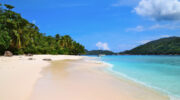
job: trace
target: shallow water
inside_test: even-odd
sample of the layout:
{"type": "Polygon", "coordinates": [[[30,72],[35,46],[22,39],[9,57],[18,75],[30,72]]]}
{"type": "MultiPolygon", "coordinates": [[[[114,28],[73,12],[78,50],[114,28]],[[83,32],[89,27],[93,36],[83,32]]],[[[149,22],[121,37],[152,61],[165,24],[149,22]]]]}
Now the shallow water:
{"type": "Polygon", "coordinates": [[[60,100],[58,99],[67,100],[153,100],[169,100],[168,96],[163,95],[160,93],[148,88],[142,87],[142,85],[136,84],[133,82],[125,79],[120,79],[116,77],[112,77],[112,75],[108,73],[108,74],[103,70],[107,68],[107,66],[105,66],[101,63],[95,63],[97,62],[91,59],[93,58],[87,58],[89,59],[85,59],[76,61],[57,61],[53,62],[50,66],[47,67],[42,70],[42,75],[43,75],[36,83],[33,90],[31,95],[30,100],[60,100]]]}
{"type": "Polygon", "coordinates": [[[123,76],[132,80],[143,84],[146,86],[147,86],[151,87],[168,95],[173,99],[171,100],[180,100],[180,56],[144,56],[140,55],[136,56],[130,55],[124,55],[120,56],[107,56],[101,57],[101,61],[102,60],[111,64],[112,64],[113,67],[109,69],[112,72],[116,74],[114,75],[119,75],[123,76]]]}

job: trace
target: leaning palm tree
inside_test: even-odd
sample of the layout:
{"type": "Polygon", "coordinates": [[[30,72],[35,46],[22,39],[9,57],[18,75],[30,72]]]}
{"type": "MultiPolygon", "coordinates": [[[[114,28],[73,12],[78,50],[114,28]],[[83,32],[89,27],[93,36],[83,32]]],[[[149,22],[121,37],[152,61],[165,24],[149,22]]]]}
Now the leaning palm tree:
{"type": "Polygon", "coordinates": [[[14,6],[6,4],[3,5],[9,10],[11,10],[15,7],[14,6]]]}

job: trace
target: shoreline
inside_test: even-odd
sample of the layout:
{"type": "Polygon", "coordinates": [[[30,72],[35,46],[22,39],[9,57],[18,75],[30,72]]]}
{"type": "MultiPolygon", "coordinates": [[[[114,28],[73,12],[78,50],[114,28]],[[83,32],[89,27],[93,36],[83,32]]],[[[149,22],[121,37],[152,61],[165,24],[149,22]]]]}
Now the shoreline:
{"type": "Polygon", "coordinates": [[[156,87],[151,86],[145,83],[139,81],[127,76],[127,75],[117,72],[112,70],[112,68],[109,68],[105,69],[105,72],[119,79],[126,81],[131,82],[144,88],[146,88],[156,92],[160,94],[160,95],[167,96],[168,96],[170,99],[172,95],[168,93],[168,92],[156,87]]]}
{"type": "Polygon", "coordinates": [[[64,100],[111,100],[109,99],[118,100],[122,100],[120,99],[129,100],[169,100],[167,96],[160,94],[160,93],[148,88],[144,87],[141,85],[133,82],[133,81],[126,79],[120,79],[109,73],[104,72],[104,68],[109,66],[100,62],[94,61],[91,59],[84,58],[83,60],[71,61],[65,61],[67,60],[52,62],[52,64],[48,67],[44,68],[43,75],[43,76],[36,84],[35,89],[32,95],[30,100],[49,100],[49,98],[54,98],[54,100],[59,100],[56,98],[60,98],[64,100]]]}
{"type": "Polygon", "coordinates": [[[122,77],[122,79],[116,76],[109,72],[105,72],[105,69],[109,67],[107,63],[100,62],[92,57],[80,56],[53,55],[35,55],[33,56],[22,56],[4,57],[0,57],[0,82],[1,80],[0,86],[1,90],[0,91],[0,99],[5,100],[51,100],[51,99],[55,100],[60,98],[64,100],[111,100],[109,99],[118,100],[122,99],[127,100],[169,100],[167,96],[160,94],[160,93],[136,83],[128,79],[122,77]],[[43,61],[43,59],[52,59],[52,61],[43,61]],[[33,60],[29,60],[29,58],[33,58],[33,60]]]}
{"type": "MultiPolygon", "coordinates": [[[[102,61],[102,63],[105,63],[111,67],[106,68],[104,71],[107,73],[112,75],[117,78],[122,79],[126,81],[129,81],[134,83],[140,85],[145,88],[150,89],[161,94],[162,95],[166,96],[171,100],[180,100],[180,95],[176,95],[169,92],[161,88],[156,87],[140,81],[132,78],[125,74],[115,71],[112,69],[114,66],[114,65],[108,62],[102,61]]],[[[167,56],[169,55],[165,55],[163,56],[167,56]]],[[[156,56],[155,54],[154,56],[156,56]]]]}
{"type": "Polygon", "coordinates": [[[111,76],[124,81],[129,82],[133,84],[149,90],[153,90],[151,91],[158,93],[159,95],[166,96],[170,99],[168,100],[179,100],[179,96],[174,95],[170,93],[169,92],[164,90],[157,87],[154,87],[145,83],[139,81],[127,76],[128,75],[122,74],[124,73],[117,72],[112,69],[114,66],[114,65],[108,62],[103,61],[99,60],[101,61],[97,61],[106,65],[104,66],[109,66],[104,69],[101,70],[104,71],[106,73],[111,75],[111,76]]]}

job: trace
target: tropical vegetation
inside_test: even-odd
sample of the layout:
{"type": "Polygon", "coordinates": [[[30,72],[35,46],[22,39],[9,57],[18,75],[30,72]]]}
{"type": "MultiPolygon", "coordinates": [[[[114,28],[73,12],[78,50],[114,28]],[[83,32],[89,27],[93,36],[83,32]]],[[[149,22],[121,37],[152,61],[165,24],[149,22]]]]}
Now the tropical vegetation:
{"type": "Polygon", "coordinates": [[[149,42],[143,45],[137,47],[133,49],[128,51],[122,52],[119,54],[135,54],[136,56],[136,54],[140,55],[138,54],[143,55],[168,55],[172,54],[175,55],[179,55],[180,53],[180,37],[170,37],[168,38],[163,38],[149,42]]]}
{"type": "Polygon", "coordinates": [[[6,4],[0,4],[0,52],[1,56],[5,51],[10,51],[14,54],[25,54],[29,53],[34,54],[67,54],[72,55],[83,54],[85,53],[84,46],[83,46],[75,41],[68,35],[61,36],[58,34],[57,34],[54,36],[46,36],[46,34],[44,33],[39,32],[39,28],[34,24],[23,18],[20,14],[13,11],[14,6],[6,4]]]}
{"type": "Polygon", "coordinates": [[[90,51],[86,50],[86,55],[98,55],[102,54],[109,55],[116,55],[118,53],[111,52],[113,51],[105,50],[92,50],[90,51]]]}

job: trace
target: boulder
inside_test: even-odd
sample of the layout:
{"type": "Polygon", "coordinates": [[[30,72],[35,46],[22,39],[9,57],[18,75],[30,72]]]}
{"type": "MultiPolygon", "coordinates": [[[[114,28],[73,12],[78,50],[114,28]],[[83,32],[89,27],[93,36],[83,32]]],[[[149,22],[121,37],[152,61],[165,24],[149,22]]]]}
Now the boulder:
{"type": "Polygon", "coordinates": [[[9,51],[5,51],[4,56],[8,57],[12,57],[13,55],[13,53],[9,51]]]}

